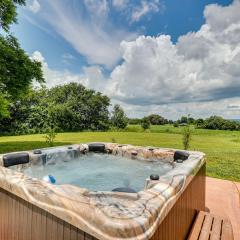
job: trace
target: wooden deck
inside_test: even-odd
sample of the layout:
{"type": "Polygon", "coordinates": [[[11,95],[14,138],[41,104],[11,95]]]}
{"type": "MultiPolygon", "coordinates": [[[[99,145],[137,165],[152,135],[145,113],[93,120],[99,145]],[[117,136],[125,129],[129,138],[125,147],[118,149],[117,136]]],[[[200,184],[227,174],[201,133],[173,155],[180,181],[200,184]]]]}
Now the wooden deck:
{"type": "Polygon", "coordinates": [[[224,218],[228,218],[231,222],[233,229],[234,236],[234,240],[240,240],[240,183],[224,180],[206,177],[206,206],[210,211],[210,213],[216,215],[220,216],[224,218]]]}

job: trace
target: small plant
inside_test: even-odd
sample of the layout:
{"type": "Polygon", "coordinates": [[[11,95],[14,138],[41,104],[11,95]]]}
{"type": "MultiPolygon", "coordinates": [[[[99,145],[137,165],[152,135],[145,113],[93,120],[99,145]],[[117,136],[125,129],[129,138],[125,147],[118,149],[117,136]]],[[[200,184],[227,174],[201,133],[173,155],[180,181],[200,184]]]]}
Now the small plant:
{"type": "Polygon", "coordinates": [[[50,147],[54,146],[54,141],[56,137],[57,133],[56,131],[56,127],[55,126],[51,126],[47,128],[47,131],[45,136],[46,142],[50,147]]]}
{"type": "Polygon", "coordinates": [[[114,143],[116,143],[117,142],[115,138],[111,138],[111,142],[114,143]]]}
{"type": "Polygon", "coordinates": [[[168,128],[166,128],[165,131],[166,133],[170,133],[172,131],[168,128]]]}
{"type": "Polygon", "coordinates": [[[179,127],[179,125],[176,121],[173,125],[175,127],[179,127]]]}
{"type": "Polygon", "coordinates": [[[184,150],[185,150],[189,149],[190,145],[191,138],[192,134],[192,131],[189,125],[187,125],[187,126],[183,128],[182,137],[183,137],[182,139],[184,150]]]}
{"type": "Polygon", "coordinates": [[[150,127],[150,122],[148,118],[146,117],[144,117],[141,122],[141,127],[145,130],[149,129],[150,127]]]}

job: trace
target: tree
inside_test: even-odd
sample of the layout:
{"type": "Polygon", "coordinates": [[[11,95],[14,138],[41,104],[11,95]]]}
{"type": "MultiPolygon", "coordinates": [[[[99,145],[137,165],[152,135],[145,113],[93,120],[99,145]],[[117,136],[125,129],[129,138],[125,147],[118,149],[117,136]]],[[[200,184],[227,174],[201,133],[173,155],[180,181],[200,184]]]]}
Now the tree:
{"type": "Polygon", "coordinates": [[[141,122],[141,127],[145,130],[149,129],[150,127],[150,122],[148,118],[149,117],[144,117],[141,122]]]}
{"type": "Polygon", "coordinates": [[[239,130],[240,126],[240,124],[238,122],[230,120],[225,119],[219,116],[212,116],[200,122],[199,121],[197,127],[200,128],[210,129],[217,130],[215,129],[222,130],[239,130]]]}
{"type": "MultiPolygon", "coordinates": [[[[0,35],[0,101],[0,118],[6,117],[9,113],[8,110],[11,101],[20,98],[21,95],[25,94],[28,90],[31,84],[34,80],[41,83],[44,82],[41,65],[42,64],[33,60],[21,49],[19,44],[16,38],[10,35],[4,34],[6,35],[0,35]]],[[[6,33],[9,29],[10,24],[17,22],[17,13],[16,9],[17,5],[24,5],[26,0],[0,0],[0,29],[2,28],[6,33]]]]}
{"type": "Polygon", "coordinates": [[[198,126],[202,125],[204,122],[205,121],[201,118],[195,120],[195,124],[198,126]]]}
{"type": "Polygon", "coordinates": [[[113,126],[119,129],[123,129],[127,126],[128,122],[128,120],[125,114],[123,109],[119,106],[121,105],[115,104],[112,113],[111,121],[113,126]]]}
{"type": "Polygon", "coordinates": [[[71,83],[61,86],[57,86],[49,90],[47,94],[47,99],[50,104],[51,102],[51,107],[49,110],[50,115],[57,127],[63,131],[77,131],[86,129],[97,130],[105,130],[109,128],[109,113],[108,108],[110,104],[110,99],[99,92],[85,88],[83,85],[75,83],[71,83]]]}
{"type": "Polygon", "coordinates": [[[168,120],[157,114],[152,114],[148,116],[148,118],[151,124],[154,125],[163,125],[168,123],[168,120]]]}
{"type": "Polygon", "coordinates": [[[30,59],[28,55],[21,49],[17,40],[17,39],[12,36],[8,36],[6,37],[0,36],[0,93],[2,98],[1,102],[5,104],[0,104],[0,117],[6,116],[6,109],[8,105],[13,99],[17,99],[23,94],[27,92],[33,80],[34,80],[40,83],[44,82],[41,66],[41,63],[30,59]]]}
{"type": "Polygon", "coordinates": [[[179,123],[188,123],[188,117],[186,116],[182,116],[180,120],[179,119],[179,123]]]}
{"type": "Polygon", "coordinates": [[[17,23],[17,12],[16,7],[17,9],[17,4],[20,5],[25,5],[25,0],[0,0],[0,26],[4,29],[2,30],[7,31],[9,30],[9,26],[13,23],[17,23]]]}
{"type": "Polygon", "coordinates": [[[9,112],[8,110],[9,106],[9,102],[5,99],[4,95],[0,92],[0,119],[4,117],[8,117],[9,116],[9,112]]]}
{"type": "Polygon", "coordinates": [[[108,108],[110,104],[109,98],[98,92],[85,88],[83,85],[74,83],[54,87],[50,89],[44,88],[36,90],[31,90],[26,94],[12,104],[10,108],[10,118],[6,118],[0,121],[0,132],[3,134],[19,134],[42,133],[49,132],[49,127],[54,126],[59,131],[71,131],[94,130],[96,131],[101,130],[105,130],[109,128],[109,113],[108,108]]]}

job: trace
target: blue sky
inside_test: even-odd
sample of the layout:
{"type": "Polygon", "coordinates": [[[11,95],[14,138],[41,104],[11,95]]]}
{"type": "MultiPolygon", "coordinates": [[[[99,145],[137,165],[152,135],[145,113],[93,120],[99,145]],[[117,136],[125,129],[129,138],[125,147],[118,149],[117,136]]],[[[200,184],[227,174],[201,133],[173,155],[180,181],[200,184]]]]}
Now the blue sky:
{"type": "Polygon", "coordinates": [[[23,48],[34,58],[42,62],[47,85],[52,86],[73,81],[79,82],[89,87],[107,94],[112,99],[112,103],[120,103],[130,116],[141,116],[151,113],[156,112],[170,118],[176,118],[183,114],[190,114],[203,117],[215,114],[222,115],[229,118],[238,118],[240,114],[240,102],[238,93],[240,89],[237,66],[240,60],[239,46],[240,38],[239,32],[240,26],[240,1],[220,0],[169,0],[165,1],[157,0],[28,0],[26,7],[18,9],[19,15],[18,24],[13,26],[11,30],[18,38],[23,48]]]}
{"type": "MultiPolygon", "coordinates": [[[[197,31],[204,22],[203,11],[205,6],[212,3],[217,3],[225,6],[231,3],[231,0],[206,0],[202,1],[188,0],[182,0],[180,4],[178,0],[169,0],[167,1],[160,2],[161,9],[158,11],[151,11],[135,22],[131,22],[127,16],[121,11],[116,10],[112,7],[108,20],[112,22],[114,26],[121,29],[125,29],[130,32],[136,33],[136,35],[142,35],[157,36],[160,34],[169,34],[174,42],[177,42],[178,37],[192,31],[197,31]]],[[[40,17],[38,16],[40,11],[34,13],[29,8],[25,9],[19,8],[19,19],[18,24],[12,27],[12,31],[18,38],[23,48],[30,54],[37,50],[43,54],[50,68],[61,69],[66,68],[77,73],[85,66],[89,64],[84,55],[75,50],[73,46],[57,33],[54,28],[40,17]],[[67,59],[70,54],[73,58],[67,59]]],[[[69,3],[83,12],[86,11],[83,0],[75,1],[70,0],[69,3]]],[[[132,2],[134,6],[138,6],[141,1],[137,0],[133,0],[132,2]]],[[[34,1],[28,1],[29,6],[34,1]]],[[[38,0],[40,5],[42,0],[38,0]]],[[[132,13],[126,13],[130,15],[132,13]]]]}

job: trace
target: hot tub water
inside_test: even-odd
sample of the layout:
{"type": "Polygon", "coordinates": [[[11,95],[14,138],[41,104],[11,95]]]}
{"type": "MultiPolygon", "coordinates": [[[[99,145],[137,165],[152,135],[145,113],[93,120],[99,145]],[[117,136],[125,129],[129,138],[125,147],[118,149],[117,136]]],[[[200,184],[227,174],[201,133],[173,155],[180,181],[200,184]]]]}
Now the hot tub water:
{"type": "Polygon", "coordinates": [[[51,175],[56,179],[56,184],[70,184],[91,190],[92,191],[110,191],[115,188],[122,187],[126,187],[131,188],[137,191],[143,190],[145,183],[145,179],[149,177],[152,174],[164,175],[167,172],[173,168],[171,164],[164,163],[157,161],[149,162],[151,161],[133,160],[125,157],[108,154],[92,153],[87,153],[89,154],[78,156],[80,157],[69,159],[64,159],[60,158],[53,161],[48,161],[46,165],[33,165],[28,168],[22,169],[23,173],[31,177],[42,179],[44,176],[51,175]]]}

